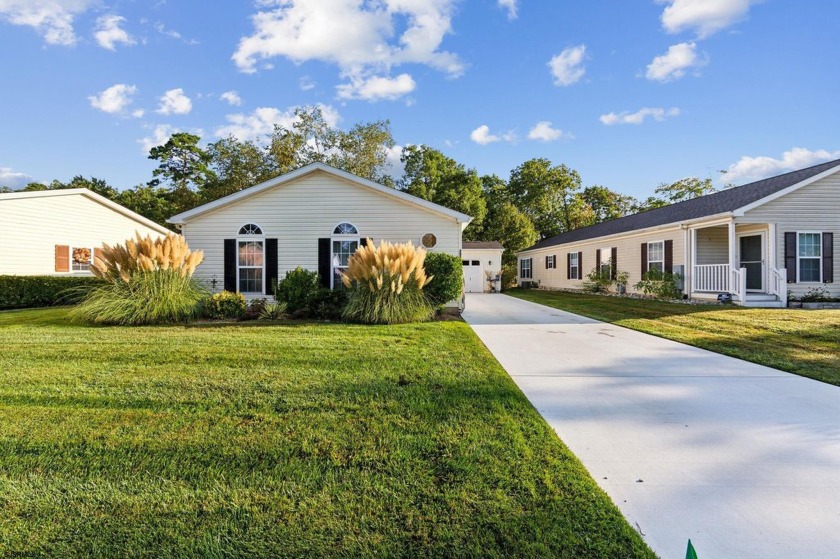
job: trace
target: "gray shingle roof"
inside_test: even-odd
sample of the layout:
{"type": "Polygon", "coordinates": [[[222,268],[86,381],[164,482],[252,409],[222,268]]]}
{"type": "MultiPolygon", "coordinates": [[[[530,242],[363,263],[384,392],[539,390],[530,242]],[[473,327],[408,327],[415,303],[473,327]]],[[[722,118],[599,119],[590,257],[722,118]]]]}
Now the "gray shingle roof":
{"type": "Polygon", "coordinates": [[[591,239],[616,234],[695,219],[727,212],[731,212],[840,165],[840,160],[832,161],[736,187],[628,216],[559,234],[543,240],[523,251],[532,250],[591,239]]]}

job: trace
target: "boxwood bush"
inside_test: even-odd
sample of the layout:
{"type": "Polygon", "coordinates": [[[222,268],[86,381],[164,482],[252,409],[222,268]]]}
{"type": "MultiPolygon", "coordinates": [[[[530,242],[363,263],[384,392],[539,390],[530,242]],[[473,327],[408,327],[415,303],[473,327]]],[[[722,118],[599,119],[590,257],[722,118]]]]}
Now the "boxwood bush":
{"type": "Polygon", "coordinates": [[[433,276],[432,280],[424,289],[427,298],[434,307],[440,307],[451,301],[461,298],[463,287],[463,271],[461,259],[457,256],[436,252],[426,254],[424,266],[427,275],[433,276]]]}
{"type": "Polygon", "coordinates": [[[102,280],[89,276],[28,276],[2,275],[0,279],[0,310],[21,308],[44,307],[59,305],[75,304],[93,288],[103,284],[102,280]]]}
{"type": "Polygon", "coordinates": [[[293,313],[300,310],[305,309],[314,310],[310,308],[316,299],[321,288],[318,273],[298,267],[296,269],[288,272],[285,278],[281,279],[276,286],[275,291],[275,300],[286,303],[289,312],[293,313]]]}

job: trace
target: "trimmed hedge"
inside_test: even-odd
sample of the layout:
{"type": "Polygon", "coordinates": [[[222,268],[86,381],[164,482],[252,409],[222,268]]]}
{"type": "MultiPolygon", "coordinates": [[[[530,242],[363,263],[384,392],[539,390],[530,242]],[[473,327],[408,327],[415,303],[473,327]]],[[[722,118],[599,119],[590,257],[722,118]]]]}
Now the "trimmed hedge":
{"type": "Polygon", "coordinates": [[[26,276],[6,275],[0,277],[0,310],[65,305],[78,303],[92,288],[103,284],[102,280],[89,276],[26,276]]]}
{"type": "Polygon", "coordinates": [[[453,255],[435,252],[431,252],[426,255],[424,266],[427,275],[435,276],[432,281],[423,289],[430,303],[435,307],[440,307],[451,301],[461,298],[463,288],[463,271],[461,258],[453,255]]]}

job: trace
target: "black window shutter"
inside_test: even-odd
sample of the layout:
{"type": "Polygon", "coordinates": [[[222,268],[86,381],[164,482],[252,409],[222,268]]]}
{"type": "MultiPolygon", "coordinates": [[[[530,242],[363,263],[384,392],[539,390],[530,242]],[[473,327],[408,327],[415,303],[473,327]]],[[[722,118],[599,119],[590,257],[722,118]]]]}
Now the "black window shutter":
{"type": "Polygon", "coordinates": [[[596,249],[596,265],[595,267],[598,275],[600,278],[601,270],[601,249],[596,249]]]}
{"type": "Polygon", "coordinates": [[[583,252],[581,251],[582,252],[578,252],[578,261],[577,278],[575,279],[582,279],[583,277],[582,273],[583,265],[583,252]]]}
{"type": "Polygon", "coordinates": [[[664,240],[664,271],[667,273],[673,273],[673,240],[664,240]]]}
{"type": "Polygon", "coordinates": [[[359,247],[366,247],[369,241],[372,242],[372,240],[373,239],[361,237],[359,243],[359,247]]]}
{"type": "Polygon", "coordinates": [[[572,253],[568,253],[567,256],[567,279],[573,279],[571,273],[571,257],[572,253]]]}
{"type": "Polygon", "coordinates": [[[237,258],[236,239],[224,239],[224,280],[223,285],[225,291],[234,292],[238,292],[236,283],[237,277],[237,258]]]}
{"type": "Polygon", "coordinates": [[[823,283],[833,283],[833,251],[834,253],[833,244],[833,233],[829,232],[824,232],[822,235],[822,253],[823,283]]]}
{"type": "Polygon", "coordinates": [[[797,279],[797,241],[795,232],[784,232],[784,260],[787,273],[787,283],[796,283],[797,279]]]}
{"type": "Polygon", "coordinates": [[[547,255],[543,258],[545,258],[545,268],[548,269],[549,263],[549,258],[547,255]]]}
{"type": "Polygon", "coordinates": [[[331,279],[330,277],[332,272],[331,267],[331,261],[330,238],[318,238],[318,270],[321,286],[326,288],[330,288],[331,279]]]}
{"type": "Polygon", "coordinates": [[[648,270],[648,254],[647,250],[649,245],[645,242],[641,244],[641,276],[643,279],[648,270]]]}
{"type": "Polygon", "coordinates": [[[617,266],[618,268],[617,259],[617,247],[611,247],[611,275],[610,279],[615,280],[617,276],[617,266]]]}
{"type": "Polygon", "coordinates": [[[274,291],[274,286],[278,278],[278,238],[266,238],[266,250],[265,293],[267,295],[273,295],[274,291]]]}

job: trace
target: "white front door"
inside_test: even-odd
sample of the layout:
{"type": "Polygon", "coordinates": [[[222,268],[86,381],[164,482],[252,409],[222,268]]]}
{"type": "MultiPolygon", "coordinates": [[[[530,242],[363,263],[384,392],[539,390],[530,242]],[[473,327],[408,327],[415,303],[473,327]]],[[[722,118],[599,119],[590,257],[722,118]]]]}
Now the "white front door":
{"type": "Polygon", "coordinates": [[[484,292],[484,274],[483,267],[480,260],[462,260],[465,288],[465,292],[470,293],[480,293],[484,292]]]}

